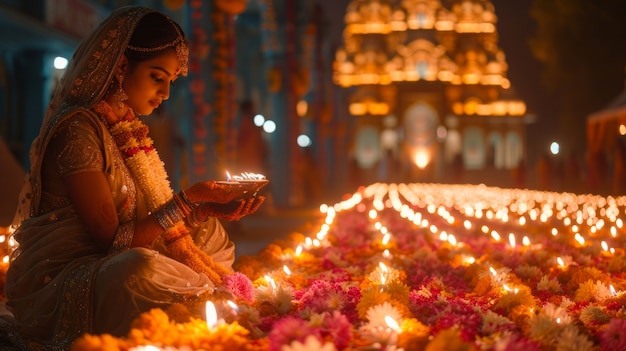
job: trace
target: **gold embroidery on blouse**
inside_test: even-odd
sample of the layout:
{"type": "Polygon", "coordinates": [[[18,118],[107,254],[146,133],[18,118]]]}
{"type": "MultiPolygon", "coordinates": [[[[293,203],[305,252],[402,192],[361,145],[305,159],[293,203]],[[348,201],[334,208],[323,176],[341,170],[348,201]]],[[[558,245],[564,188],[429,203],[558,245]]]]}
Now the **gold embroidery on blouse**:
{"type": "Polygon", "coordinates": [[[60,174],[65,175],[85,170],[102,170],[104,164],[102,151],[87,140],[84,135],[81,135],[82,128],[79,127],[79,123],[86,123],[77,117],[68,121],[59,127],[56,137],[64,138],[66,142],[64,147],[57,157],[57,166],[60,174]]]}

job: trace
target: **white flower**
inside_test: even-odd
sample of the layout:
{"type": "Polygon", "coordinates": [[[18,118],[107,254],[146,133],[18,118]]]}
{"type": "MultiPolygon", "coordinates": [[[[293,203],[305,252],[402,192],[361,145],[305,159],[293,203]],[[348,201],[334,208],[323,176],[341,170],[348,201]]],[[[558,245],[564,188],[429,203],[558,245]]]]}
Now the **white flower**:
{"type": "Polygon", "coordinates": [[[481,332],[488,335],[494,334],[499,331],[500,327],[505,326],[514,326],[514,323],[509,319],[503,316],[488,310],[483,316],[482,326],[481,328],[481,332]]]}
{"type": "Polygon", "coordinates": [[[396,324],[401,325],[402,323],[402,317],[400,312],[392,305],[388,302],[384,302],[384,303],[371,307],[367,312],[368,323],[359,328],[359,331],[363,337],[369,340],[387,345],[394,345],[397,340],[397,332],[392,325],[389,325],[386,319],[392,318],[396,324]]]}
{"type": "Polygon", "coordinates": [[[288,345],[281,345],[281,351],[337,351],[337,350],[334,344],[329,342],[323,344],[314,336],[310,335],[306,337],[304,344],[296,340],[292,342],[288,345]]]}
{"type": "Polygon", "coordinates": [[[572,321],[572,317],[569,315],[564,307],[557,307],[551,303],[547,303],[542,309],[540,313],[554,320],[559,324],[564,325],[570,324],[572,321]]]}
{"type": "Polygon", "coordinates": [[[537,284],[537,289],[541,291],[547,291],[553,293],[558,293],[562,291],[561,285],[558,280],[559,279],[553,278],[551,279],[547,276],[545,274],[537,284]]]}
{"type": "Polygon", "coordinates": [[[586,335],[580,333],[577,327],[573,325],[569,325],[562,331],[557,339],[557,350],[562,351],[576,351],[591,350],[594,348],[594,344],[589,339],[586,335]]]}
{"type": "Polygon", "coordinates": [[[384,318],[388,316],[395,320],[399,324],[401,324],[402,316],[398,309],[389,303],[390,302],[385,301],[384,303],[371,307],[367,312],[368,325],[371,327],[377,327],[379,326],[387,328],[388,326],[384,318]]]}
{"type": "Polygon", "coordinates": [[[595,295],[596,300],[600,301],[604,300],[613,296],[611,291],[610,288],[600,281],[597,281],[595,287],[596,293],[596,297],[595,295]]]}

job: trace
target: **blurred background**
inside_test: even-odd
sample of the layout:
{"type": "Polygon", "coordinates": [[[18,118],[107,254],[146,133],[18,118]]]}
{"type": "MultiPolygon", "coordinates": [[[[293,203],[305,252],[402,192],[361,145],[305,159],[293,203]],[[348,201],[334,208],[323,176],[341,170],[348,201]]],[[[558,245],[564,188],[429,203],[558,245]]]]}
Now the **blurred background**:
{"type": "MultiPolygon", "coordinates": [[[[0,0],[0,188],[3,226],[9,225],[24,172],[29,167],[28,150],[39,129],[46,105],[79,41],[112,10],[123,5],[146,5],[166,13],[182,25],[190,43],[190,76],[178,81],[161,115],[148,117],[152,135],[177,190],[204,179],[225,179],[228,173],[252,172],[264,174],[271,182],[264,194],[269,198],[258,216],[275,216],[285,212],[307,211],[374,181],[464,183],[608,195],[626,194],[626,96],[624,92],[626,55],[626,2],[617,0],[513,0],[203,0],[114,1],[110,0],[0,0]]],[[[232,226],[263,226],[253,218],[232,226]]],[[[300,226],[308,213],[292,223],[300,226]]]]}

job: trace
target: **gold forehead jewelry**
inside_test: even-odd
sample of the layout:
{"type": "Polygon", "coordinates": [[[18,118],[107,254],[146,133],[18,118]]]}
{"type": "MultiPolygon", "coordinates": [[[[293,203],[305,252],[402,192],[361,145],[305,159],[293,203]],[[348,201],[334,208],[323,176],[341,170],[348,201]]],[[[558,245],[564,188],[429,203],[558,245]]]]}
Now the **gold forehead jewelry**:
{"type": "Polygon", "coordinates": [[[189,51],[188,46],[183,37],[182,34],[176,25],[172,20],[168,18],[168,19],[178,34],[176,39],[169,43],[155,47],[143,48],[145,47],[137,47],[132,45],[128,45],[127,48],[134,51],[143,52],[155,52],[163,50],[171,47],[175,47],[177,58],[181,67],[181,75],[187,76],[188,72],[188,59],[189,51]]]}

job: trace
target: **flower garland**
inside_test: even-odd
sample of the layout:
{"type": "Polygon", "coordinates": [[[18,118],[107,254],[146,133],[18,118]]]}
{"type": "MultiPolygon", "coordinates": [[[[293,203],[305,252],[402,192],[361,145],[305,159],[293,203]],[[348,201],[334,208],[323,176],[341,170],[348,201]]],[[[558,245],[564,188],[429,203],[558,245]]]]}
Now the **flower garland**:
{"type": "MultiPolygon", "coordinates": [[[[128,113],[120,120],[111,125],[109,130],[119,149],[123,154],[125,163],[136,180],[139,188],[146,197],[148,211],[152,212],[160,207],[173,197],[173,191],[167,176],[164,165],[153,145],[153,140],[148,136],[149,128],[139,119],[135,115],[133,111],[129,109],[128,113]]],[[[113,112],[110,106],[104,100],[94,106],[94,110],[103,115],[112,115],[113,112]]]]}
{"type": "MultiPolygon", "coordinates": [[[[129,109],[125,116],[111,125],[106,120],[106,115],[117,119],[108,102],[101,101],[93,107],[102,117],[124,158],[125,163],[136,182],[139,189],[144,195],[148,211],[152,212],[158,209],[173,198],[173,191],[163,162],[160,158],[157,151],[153,145],[153,140],[148,136],[149,128],[129,109]]],[[[219,264],[214,262],[211,257],[198,248],[191,237],[189,228],[182,221],[162,234],[171,257],[187,265],[197,272],[205,273],[216,286],[222,284],[222,278],[231,272],[219,264]]]]}

